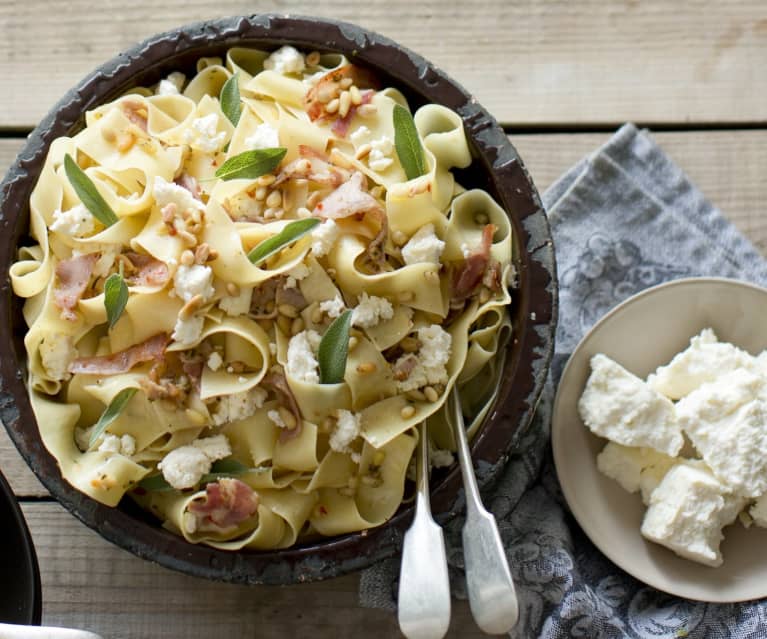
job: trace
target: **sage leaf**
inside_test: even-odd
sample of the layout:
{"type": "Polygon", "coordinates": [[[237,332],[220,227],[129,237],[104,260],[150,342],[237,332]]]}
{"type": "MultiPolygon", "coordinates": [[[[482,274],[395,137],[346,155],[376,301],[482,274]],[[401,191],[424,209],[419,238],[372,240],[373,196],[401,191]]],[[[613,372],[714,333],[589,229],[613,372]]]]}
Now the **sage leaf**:
{"type": "Polygon", "coordinates": [[[138,482],[137,486],[148,491],[165,491],[174,490],[161,473],[156,474],[145,477],[138,482]]]}
{"type": "Polygon", "coordinates": [[[248,254],[248,258],[253,264],[257,265],[284,248],[288,245],[296,241],[308,233],[320,223],[319,218],[307,218],[305,219],[297,220],[286,225],[281,232],[260,242],[248,254]]]}
{"type": "Polygon", "coordinates": [[[243,152],[228,159],[216,170],[215,176],[225,181],[233,179],[254,179],[273,171],[278,165],[287,152],[287,148],[277,147],[278,148],[257,149],[243,152]]]}
{"type": "Polygon", "coordinates": [[[241,104],[241,100],[239,88],[239,70],[228,79],[221,89],[219,98],[222,111],[233,125],[237,126],[240,118],[242,109],[241,104]]]}
{"type": "Polygon", "coordinates": [[[92,448],[108,426],[117,419],[137,391],[137,388],[125,388],[115,395],[93,428],[89,440],[89,448],[92,448]]]}
{"type": "Polygon", "coordinates": [[[117,222],[118,218],[111,208],[98,191],[93,182],[81,168],[76,163],[69,154],[66,154],[64,160],[64,166],[67,177],[73,188],[83,204],[94,217],[101,222],[104,226],[108,227],[117,222]]]}
{"type": "Polygon", "coordinates": [[[412,180],[428,172],[423,148],[412,116],[406,108],[398,104],[393,108],[393,123],[395,135],[395,146],[398,157],[408,179],[412,180]]]}
{"type": "Polygon", "coordinates": [[[109,276],[104,285],[104,303],[109,324],[109,329],[112,329],[122,314],[126,306],[129,296],[129,291],[126,283],[121,274],[114,273],[109,276]]]}
{"type": "Polygon", "coordinates": [[[320,384],[333,384],[340,383],[343,379],[348,354],[349,334],[351,324],[352,310],[347,310],[334,320],[325,332],[320,343],[318,353],[320,384]]]}

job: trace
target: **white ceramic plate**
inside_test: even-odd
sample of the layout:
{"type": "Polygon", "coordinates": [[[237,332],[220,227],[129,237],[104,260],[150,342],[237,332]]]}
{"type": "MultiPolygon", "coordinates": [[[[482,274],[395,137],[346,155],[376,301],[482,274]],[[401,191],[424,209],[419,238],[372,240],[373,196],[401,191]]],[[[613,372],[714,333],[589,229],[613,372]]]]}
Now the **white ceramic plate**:
{"type": "Polygon", "coordinates": [[[589,360],[595,354],[603,352],[643,379],[689,345],[689,339],[707,327],[712,327],[721,341],[729,341],[755,355],[767,347],[767,290],[738,281],[713,278],[696,278],[675,281],[649,289],[623,302],[599,321],[577,346],[563,373],[555,402],[552,426],[552,440],[555,464],[564,495],[577,521],[596,546],[617,565],[642,582],[671,594],[708,602],[737,602],[767,596],[767,529],[754,526],[746,529],[737,522],[724,530],[725,538],[721,546],[725,564],[715,569],[677,557],[671,550],[645,540],[639,532],[645,508],[639,495],[626,493],[617,483],[598,472],[595,458],[607,441],[591,434],[580,419],[576,406],[590,372],[589,360]]]}

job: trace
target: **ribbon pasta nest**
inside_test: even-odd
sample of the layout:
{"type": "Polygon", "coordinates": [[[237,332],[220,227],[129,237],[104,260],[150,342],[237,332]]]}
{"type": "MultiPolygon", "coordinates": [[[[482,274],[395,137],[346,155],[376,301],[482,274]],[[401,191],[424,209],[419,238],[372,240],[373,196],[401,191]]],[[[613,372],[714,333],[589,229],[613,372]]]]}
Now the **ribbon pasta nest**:
{"type": "Polygon", "coordinates": [[[87,113],[83,131],[54,141],[30,200],[31,246],[22,247],[10,273],[14,292],[24,298],[30,394],[42,438],[69,483],[101,503],[114,506],[127,494],[188,540],[224,549],[288,547],[303,539],[366,529],[387,521],[402,502],[419,423],[429,419],[433,464],[451,463],[452,438],[443,405],[453,384],[460,384],[472,434],[494,400],[500,368],[496,355],[510,334],[508,284],[513,278],[511,225],[505,213],[486,192],[461,188],[450,169],[469,166],[471,157],[459,115],[431,103],[411,114],[404,96],[337,54],[302,53],[284,46],[273,53],[235,47],[223,59],[201,59],[192,78],[174,72],[152,89],[141,88],[87,113]]]}

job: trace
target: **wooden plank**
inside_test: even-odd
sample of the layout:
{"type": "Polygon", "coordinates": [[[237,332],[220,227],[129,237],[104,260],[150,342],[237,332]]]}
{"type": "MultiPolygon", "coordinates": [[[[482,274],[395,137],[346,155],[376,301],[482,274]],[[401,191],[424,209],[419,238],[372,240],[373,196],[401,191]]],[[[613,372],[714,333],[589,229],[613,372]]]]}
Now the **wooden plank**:
{"type": "MultiPolygon", "coordinates": [[[[637,0],[552,0],[522,3],[497,0],[458,3],[438,0],[349,3],[339,0],[322,0],[311,6],[313,14],[354,22],[387,35],[427,57],[467,87],[501,122],[534,125],[558,123],[683,122],[724,122],[765,121],[767,29],[763,0],[744,0],[740,2],[637,0]]],[[[65,91],[93,68],[151,34],[197,20],[253,12],[254,4],[240,0],[169,0],[159,5],[151,0],[89,2],[74,0],[63,10],[52,10],[47,0],[0,0],[0,71],[9,89],[0,94],[0,127],[31,127],[65,91]]],[[[278,5],[282,12],[306,13],[306,5],[298,0],[285,0],[278,5]]]]}
{"type": "MultiPolygon", "coordinates": [[[[43,585],[43,624],[83,628],[102,634],[105,638],[138,639],[161,636],[168,639],[207,639],[211,637],[234,637],[257,636],[263,639],[307,636],[307,632],[319,639],[337,639],[363,636],[373,639],[399,637],[395,615],[390,611],[362,609],[358,604],[358,575],[351,575],[323,582],[284,587],[241,586],[212,582],[183,575],[140,559],[110,544],[69,515],[57,503],[27,503],[22,506],[37,549],[43,585]]],[[[454,602],[452,625],[448,637],[476,639],[484,636],[473,623],[466,602],[454,602]]]]}
{"type": "MultiPolygon", "coordinates": [[[[767,166],[767,129],[754,130],[702,131],[679,133],[664,132],[651,134],[653,138],[687,174],[709,200],[757,246],[767,256],[767,217],[764,210],[764,203],[767,199],[767,181],[764,177],[767,166]]],[[[544,191],[562,173],[585,155],[593,151],[608,140],[611,134],[591,134],[511,135],[510,139],[517,148],[540,191],[544,191]]]]}

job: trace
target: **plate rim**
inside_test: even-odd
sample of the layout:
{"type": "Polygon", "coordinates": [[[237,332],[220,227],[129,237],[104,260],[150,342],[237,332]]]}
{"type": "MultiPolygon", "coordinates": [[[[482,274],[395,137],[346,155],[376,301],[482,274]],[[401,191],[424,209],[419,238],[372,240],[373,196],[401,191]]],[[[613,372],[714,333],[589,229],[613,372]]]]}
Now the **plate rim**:
{"type": "MultiPolygon", "coordinates": [[[[624,556],[616,552],[617,544],[606,544],[604,536],[595,532],[596,527],[587,516],[588,513],[573,507],[573,503],[578,503],[571,485],[563,481],[561,471],[565,454],[560,434],[566,427],[566,420],[562,413],[563,394],[562,389],[566,387],[565,381],[572,372],[576,354],[587,346],[593,335],[627,308],[648,297],[670,288],[692,286],[704,286],[716,284],[752,289],[767,297],[767,288],[751,282],[732,278],[703,276],[674,279],[645,289],[620,302],[609,310],[582,336],[569,356],[558,382],[552,410],[551,433],[552,454],[557,480],[570,513],[593,545],[618,568],[642,583],[665,593],[690,600],[708,603],[738,603],[767,597],[767,576],[761,590],[745,596],[711,596],[703,597],[689,592],[688,587],[683,584],[678,587],[662,583],[636,569],[633,565],[625,566],[624,556]]],[[[653,544],[662,549],[663,545],[653,544]]],[[[596,465],[596,458],[591,461],[596,465]]],[[[670,554],[674,552],[666,548],[670,554]]]]}

